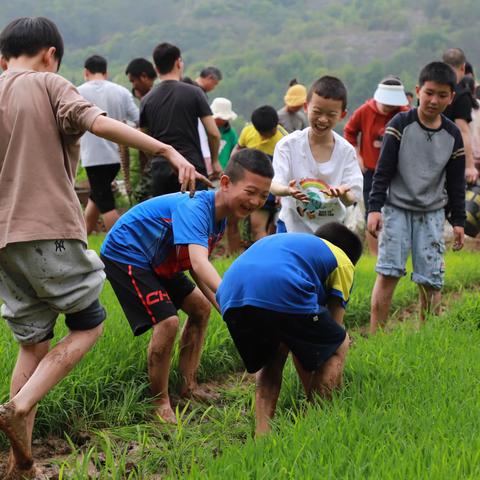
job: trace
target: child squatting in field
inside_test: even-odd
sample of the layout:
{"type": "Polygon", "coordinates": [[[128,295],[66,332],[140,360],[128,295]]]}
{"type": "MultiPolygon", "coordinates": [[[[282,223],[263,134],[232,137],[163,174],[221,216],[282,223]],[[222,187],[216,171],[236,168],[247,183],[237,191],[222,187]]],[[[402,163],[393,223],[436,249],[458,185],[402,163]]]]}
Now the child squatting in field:
{"type": "Polygon", "coordinates": [[[329,398],[333,389],[341,387],[345,360],[348,349],[348,336],[343,326],[343,319],[353,282],[354,268],[362,253],[362,243],[358,236],[339,223],[331,222],[320,227],[315,235],[303,233],[284,233],[266,237],[257,242],[233,262],[225,274],[216,296],[223,317],[248,372],[257,372],[256,391],[256,435],[262,435],[270,430],[269,421],[273,418],[282,382],[282,373],[289,351],[292,352],[294,363],[309,401],[316,395],[329,398]]]}
{"type": "Polygon", "coordinates": [[[107,236],[101,250],[107,276],[130,324],[134,335],[140,335],[152,328],[152,334],[148,350],[148,373],[158,415],[167,422],[176,423],[176,418],[170,403],[168,388],[171,355],[179,323],[177,310],[182,309],[188,316],[181,336],[179,366],[183,381],[181,396],[204,398],[212,395],[197,385],[196,376],[210,313],[210,302],[218,309],[214,295],[222,279],[209,260],[209,255],[224,233],[227,215],[242,219],[263,206],[269,194],[273,170],[269,157],[259,150],[244,149],[232,156],[216,191],[200,191],[191,199],[179,193],[168,194],[148,200],[132,208],[119,219],[107,236]],[[189,270],[197,286],[185,275],[184,270],[189,270]]]}
{"type": "Polygon", "coordinates": [[[174,168],[179,171],[179,180],[183,189],[194,186],[197,175],[193,166],[171,147],[117,121],[104,116],[104,112],[82,98],[72,84],[57,74],[64,50],[62,37],[54,23],[44,17],[15,19],[0,33],[0,50],[6,70],[0,77],[0,102],[2,109],[0,120],[0,189],[2,201],[0,212],[0,298],[4,301],[1,311],[20,347],[11,382],[10,401],[0,407],[0,428],[10,440],[11,450],[6,478],[33,478],[36,473],[31,450],[32,433],[37,404],[80,360],[95,343],[102,331],[105,312],[98,299],[104,280],[103,265],[96,253],[86,248],[87,236],[81,208],[73,187],[79,156],[79,138],[87,130],[98,136],[168,158],[174,168]],[[65,322],[71,332],[49,351],[58,313],[65,313],[65,322]]]}
{"type": "Polygon", "coordinates": [[[372,188],[369,199],[368,231],[375,237],[380,233],[378,261],[376,267],[377,277],[372,295],[370,332],[375,333],[378,327],[385,325],[394,291],[399,279],[406,274],[405,265],[410,249],[412,253],[413,272],[412,280],[418,284],[420,294],[421,320],[425,320],[425,312],[435,312],[440,302],[444,276],[444,265],[443,254],[445,249],[443,237],[445,217],[445,209],[448,203],[448,218],[453,227],[454,239],[453,250],[461,250],[464,242],[465,206],[465,153],[461,133],[457,126],[441,114],[454,98],[456,75],[449,65],[441,62],[431,62],[421,71],[417,88],[419,107],[406,112],[398,113],[389,123],[385,131],[384,143],[374,175],[372,188]]]}

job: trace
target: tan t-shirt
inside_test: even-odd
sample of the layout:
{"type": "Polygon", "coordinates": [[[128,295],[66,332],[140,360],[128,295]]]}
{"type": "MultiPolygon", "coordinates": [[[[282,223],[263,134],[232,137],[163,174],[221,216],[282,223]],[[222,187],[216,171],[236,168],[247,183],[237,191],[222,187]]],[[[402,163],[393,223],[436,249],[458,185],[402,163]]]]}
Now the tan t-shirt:
{"type": "Polygon", "coordinates": [[[84,99],[72,84],[57,74],[14,69],[9,69],[0,76],[0,249],[10,243],[36,240],[59,239],[79,239],[86,242],[86,231],[80,203],[73,189],[78,161],[81,135],[90,128],[96,117],[105,113],[84,99]]]}

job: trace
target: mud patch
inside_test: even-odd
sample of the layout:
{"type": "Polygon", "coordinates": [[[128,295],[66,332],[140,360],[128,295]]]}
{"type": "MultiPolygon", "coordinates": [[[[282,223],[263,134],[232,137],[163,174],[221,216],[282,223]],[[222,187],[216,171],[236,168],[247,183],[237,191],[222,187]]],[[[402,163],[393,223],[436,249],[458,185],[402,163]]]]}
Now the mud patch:
{"type": "MultiPolygon", "coordinates": [[[[32,451],[39,474],[37,478],[52,480],[57,480],[59,477],[59,465],[72,451],[70,446],[65,440],[57,438],[50,437],[45,439],[34,439],[32,446],[32,451]]],[[[9,454],[9,451],[0,451],[0,478],[5,478],[7,470],[7,466],[9,454]]]]}

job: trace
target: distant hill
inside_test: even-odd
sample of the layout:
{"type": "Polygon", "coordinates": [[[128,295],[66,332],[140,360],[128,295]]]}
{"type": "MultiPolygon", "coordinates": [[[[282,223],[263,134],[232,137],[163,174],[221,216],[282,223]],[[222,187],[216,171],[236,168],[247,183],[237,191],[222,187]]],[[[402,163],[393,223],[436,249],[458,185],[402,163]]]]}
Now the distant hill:
{"type": "Polygon", "coordinates": [[[137,2],[122,0],[84,0],[73,2],[58,0],[18,0],[10,3],[0,0],[0,28],[19,15],[45,15],[56,21],[65,39],[66,54],[61,73],[75,83],[81,83],[83,61],[89,54],[98,53],[108,57],[112,79],[128,85],[123,72],[128,61],[137,56],[150,57],[154,46],[161,41],[169,41],[181,47],[189,76],[195,76],[203,65],[217,65],[224,74],[224,80],[212,95],[229,97],[243,118],[248,118],[252,109],[259,105],[268,103],[280,108],[289,80],[295,77],[307,85],[326,72],[338,75],[346,82],[349,92],[349,109],[353,110],[372,94],[376,84],[385,74],[392,73],[400,76],[408,89],[413,89],[421,65],[440,57],[442,50],[449,46],[461,46],[472,63],[480,68],[480,43],[477,39],[480,10],[480,0],[249,0],[242,2],[235,0],[142,0],[137,2]]]}

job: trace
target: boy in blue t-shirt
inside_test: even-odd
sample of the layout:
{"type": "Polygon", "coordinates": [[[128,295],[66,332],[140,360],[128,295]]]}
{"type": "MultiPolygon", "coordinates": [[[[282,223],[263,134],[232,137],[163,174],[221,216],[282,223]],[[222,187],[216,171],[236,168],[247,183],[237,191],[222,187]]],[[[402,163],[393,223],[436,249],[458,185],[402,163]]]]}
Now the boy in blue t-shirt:
{"type": "Polygon", "coordinates": [[[209,260],[209,255],[224,233],[227,216],[244,217],[263,206],[268,196],[273,172],[271,162],[267,155],[257,150],[246,149],[233,156],[221,179],[218,191],[199,191],[194,198],[178,193],[153,198],[134,207],[121,217],[107,236],[101,250],[101,255],[105,265],[105,271],[135,335],[139,335],[154,327],[148,351],[148,370],[152,393],[156,396],[157,414],[168,422],[175,423],[176,419],[170,404],[168,392],[168,382],[171,354],[179,323],[177,309],[181,309],[189,316],[181,337],[179,367],[183,380],[181,395],[187,397],[205,398],[209,395],[196,384],[196,375],[210,312],[210,302],[218,309],[214,294],[222,280],[209,260]],[[184,274],[184,270],[189,270],[197,286],[184,274]]]}
{"type": "Polygon", "coordinates": [[[332,390],[341,386],[344,362],[348,348],[348,337],[343,327],[343,317],[353,283],[354,267],[361,255],[362,243],[355,234],[339,223],[333,222],[324,225],[317,230],[315,235],[300,233],[279,234],[262,239],[252,246],[236,260],[225,274],[216,296],[224,319],[248,372],[257,372],[256,395],[256,436],[269,432],[269,421],[273,417],[281,385],[283,368],[289,352],[292,351],[294,362],[309,400],[317,393],[328,398],[332,390]]]}

